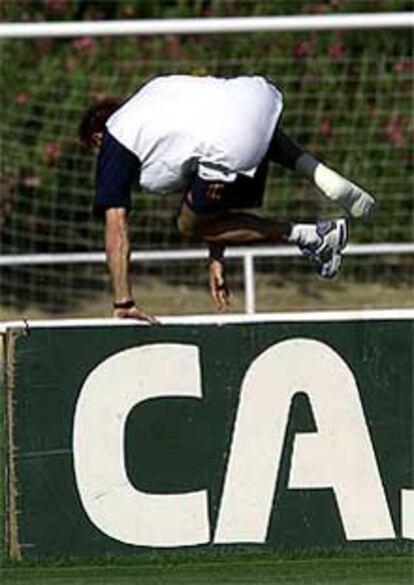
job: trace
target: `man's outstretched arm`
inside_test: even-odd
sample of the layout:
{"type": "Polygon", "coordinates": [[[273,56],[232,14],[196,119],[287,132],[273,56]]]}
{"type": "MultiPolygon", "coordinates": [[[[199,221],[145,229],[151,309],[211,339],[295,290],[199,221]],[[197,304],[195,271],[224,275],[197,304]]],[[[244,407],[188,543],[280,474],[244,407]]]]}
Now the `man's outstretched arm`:
{"type": "Polygon", "coordinates": [[[105,247],[108,267],[111,276],[114,294],[114,303],[113,316],[117,318],[130,318],[147,321],[154,324],[159,322],[156,318],[137,307],[133,298],[130,276],[129,266],[130,250],[128,230],[128,221],[127,210],[123,208],[108,208],[105,213],[106,226],[105,229],[105,247]]]}
{"type": "Polygon", "coordinates": [[[228,310],[230,303],[230,291],[226,281],[224,261],[224,246],[213,244],[215,243],[209,243],[209,283],[211,296],[216,306],[219,311],[228,310]]]}

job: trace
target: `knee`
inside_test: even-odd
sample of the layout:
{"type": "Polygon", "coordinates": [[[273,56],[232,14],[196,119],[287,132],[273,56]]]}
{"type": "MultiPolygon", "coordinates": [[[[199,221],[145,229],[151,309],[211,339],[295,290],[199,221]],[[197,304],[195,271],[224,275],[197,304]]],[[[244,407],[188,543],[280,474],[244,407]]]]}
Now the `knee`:
{"type": "Polygon", "coordinates": [[[177,217],[177,226],[180,234],[183,238],[188,241],[194,241],[199,239],[200,235],[197,218],[195,215],[186,213],[181,210],[177,217]]]}

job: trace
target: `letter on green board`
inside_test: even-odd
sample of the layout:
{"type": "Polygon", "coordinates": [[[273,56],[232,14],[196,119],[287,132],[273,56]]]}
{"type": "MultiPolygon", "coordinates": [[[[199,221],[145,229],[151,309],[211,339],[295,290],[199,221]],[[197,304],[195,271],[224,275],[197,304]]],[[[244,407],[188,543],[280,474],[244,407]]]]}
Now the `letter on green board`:
{"type": "Polygon", "coordinates": [[[75,411],[73,446],[76,481],[82,503],[86,513],[93,524],[104,533],[112,538],[132,545],[162,547],[203,544],[209,541],[210,533],[208,514],[207,492],[203,490],[180,494],[150,494],[139,491],[129,481],[125,467],[124,438],[125,426],[128,415],[135,406],[146,400],[159,397],[182,397],[201,398],[201,387],[198,348],[192,345],[163,343],[142,346],[125,350],[110,357],[98,365],[88,376],[80,392],[75,411]]]}
{"type": "Polygon", "coordinates": [[[248,370],[243,382],[230,456],[215,536],[215,543],[246,542],[265,543],[267,535],[291,402],[296,393],[303,392],[309,397],[318,431],[311,433],[297,433],[295,439],[288,488],[293,489],[333,488],[347,540],[395,538],[395,534],[374,452],[353,373],[343,359],[329,346],[316,340],[298,338],[277,343],[258,356],[248,370]]]}

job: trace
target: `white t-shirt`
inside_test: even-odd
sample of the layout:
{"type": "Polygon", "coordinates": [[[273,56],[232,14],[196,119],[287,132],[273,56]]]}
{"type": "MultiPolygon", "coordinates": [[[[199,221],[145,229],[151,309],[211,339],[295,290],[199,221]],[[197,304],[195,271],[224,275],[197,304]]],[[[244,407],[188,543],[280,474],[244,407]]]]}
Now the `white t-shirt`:
{"type": "Polygon", "coordinates": [[[282,111],[283,103],[281,91],[261,77],[241,77],[228,79],[176,75],[156,78],[145,85],[112,115],[107,122],[107,129],[114,138],[139,158],[141,164],[140,185],[149,192],[164,193],[182,190],[194,174],[198,173],[203,179],[233,182],[239,172],[251,177],[266,153],[273,133],[282,111]]]}

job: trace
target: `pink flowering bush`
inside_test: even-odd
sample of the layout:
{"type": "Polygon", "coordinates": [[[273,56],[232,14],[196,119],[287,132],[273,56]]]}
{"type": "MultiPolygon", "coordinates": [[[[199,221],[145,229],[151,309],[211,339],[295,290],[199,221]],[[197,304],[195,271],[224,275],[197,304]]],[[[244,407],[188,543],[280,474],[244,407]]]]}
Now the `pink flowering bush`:
{"type": "Polygon", "coordinates": [[[329,48],[329,54],[330,58],[334,61],[343,61],[346,56],[346,47],[343,41],[337,41],[333,43],[332,43],[329,48]]]}
{"type": "Polygon", "coordinates": [[[390,114],[390,115],[387,123],[384,130],[385,135],[390,143],[394,146],[399,149],[405,146],[406,144],[405,130],[407,126],[406,122],[402,115],[394,112],[390,114]]]}
{"type": "Polygon", "coordinates": [[[82,38],[77,38],[73,40],[72,44],[74,49],[77,54],[85,56],[90,57],[94,56],[97,51],[98,46],[97,42],[94,38],[90,37],[80,37],[82,38]]]}
{"type": "Polygon", "coordinates": [[[321,136],[328,137],[332,137],[333,133],[333,126],[331,120],[325,118],[320,122],[319,127],[319,133],[321,136]]]}
{"type": "Polygon", "coordinates": [[[14,95],[14,103],[18,105],[24,105],[28,103],[30,99],[30,97],[28,93],[24,91],[20,91],[14,95]]]}
{"type": "Polygon", "coordinates": [[[69,0],[44,0],[44,3],[46,11],[58,16],[63,16],[69,12],[70,4],[69,0]]]}
{"type": "Polygon", "coordinates": [[[313,41],[302,41],[295,44],[293,48],[293,56],[297,59],[304,59],[309,58],[313,56],[315,52],[315,47],[313,41]]]}
{"type": "Polygon", "coordinates": [[[52,165],[57,162],[61,155],[61,148],[59,144],[55,142],[46,142],[43,147],[43,154],[45,161],[48,165],[52,165]]]}

